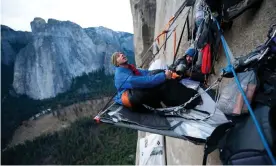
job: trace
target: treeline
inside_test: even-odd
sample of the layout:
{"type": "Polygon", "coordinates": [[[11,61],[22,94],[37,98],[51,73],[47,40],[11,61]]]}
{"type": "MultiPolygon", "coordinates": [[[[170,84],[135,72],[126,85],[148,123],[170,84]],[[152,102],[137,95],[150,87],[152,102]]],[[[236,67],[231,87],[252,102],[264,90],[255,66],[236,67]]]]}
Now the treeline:
{"type": "MultiPolygon", "coordinates": [[[[17,95],[11,90],[12,88],[13,75],[10,73],[13,73],[13,68],[3,65],[1,67],[1,107],[2,112],[1,121],[2,128],[1,135],[2,133],[1,139],[2,149],[4,149],[11,139],[13,134],[16,129],[23,121],[28,120],[32,116],[36,114],[40,111],[46,109],[51,108],[52,110],[70,105],[76,103],[87,100],[101,98],[105,96],[111,96],[116,90],[114,84],[114,75],[107,75],[104,68],[97,70],[97,71],[74,78],[72,82],[71,87],[67,92],[59,94],[54,98],[42,100],[34,100],[25,95],[17,95]]],[[[128,56],[130,63],[135,63],[134,56],[128,56]]]]}
{"type": "Polygon", "coordinates": [[[57,108],[58,104],[62,107],[90,99],[94,99],[105,96],[109,96],[115,92],[116,90],[114,84],[114,75],[106,75],[104,69],[100,69],[96,71],[85,75],[85,73],[81,76],[77,77],[73,79],[71,87],[67,92],[60,94],[59,94],[54,98],[43,100],[43,106],[46,107],[57,108]]]}
{"type": "Polygon", "coordinates": [[[137,131],[124,128],[115,127],[103,124],[99,125],[95,124],[90,118],[83,118],[73,123],[70,127],[61,131],[51,134],[38,137],[32,141],[27,141],[23,144],[18,145],[2,152],[2,164],[22,164],[26,165],[35,164],[49,164],[54,165],[59,164],[66,165],[77,164],[81,165],[84,164],[95,165],[112,164],[121,165],[125,164],[130,165],[135,165],[135,159],[137,136],[137,131]]]}
{"type": "MultiPolygon", "coordinates": [[[[99,70],[76,78],[72,81],[72,83],[70,90],[64,93],[58,95],[54,98],[43,100],[34,100],[25,95],[18,96],[9,92],[7,89],[5,93],[2,93],[1,106],[2,113],[1,120],[2,130],[1,132],[2,136],[1,135],[2,150],[9,143],[15,130],[23,121],[28,120],[32,116],[42,110],[49,108],[53,110],[57,108],[57,107],[61,108],[72,104],[91,99],[99,98],[105,96],[109,96],[115,92],[114,79],[114,75],[105,75],[104,69],[99,70]]],[[[6,82],[5,86],[9,85],[6,82]]]]}

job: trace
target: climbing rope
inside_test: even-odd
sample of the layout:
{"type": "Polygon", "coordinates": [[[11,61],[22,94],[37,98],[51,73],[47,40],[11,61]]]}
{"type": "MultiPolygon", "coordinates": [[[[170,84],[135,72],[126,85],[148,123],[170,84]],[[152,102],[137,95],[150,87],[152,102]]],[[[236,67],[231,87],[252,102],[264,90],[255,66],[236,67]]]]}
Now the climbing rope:
{"type": "MultiPolygon", "coordinates": [[[[227,66],[225,70],[224,68],[224,71],[231,72],[233,73],[235,81],[237,85],[240,92],[241,93],[247,107],[258,132],[259,135],[264,146],[273,165],[276,165],[276,161],[269,147],[269,146],[258,121],[254,113],[246,96],[240,82],[238,78],[235,70],[230,59],[232,55],[233,58],[233,55],[226,41],[223,36],[224,35],[220,35],[222,43],[227,60],[228,65],[227,66]]],[[[218,28],[220,31],[220,27],[219,24],[215,18],[213,17],[212,17],[216,22],[218,28]]]]}

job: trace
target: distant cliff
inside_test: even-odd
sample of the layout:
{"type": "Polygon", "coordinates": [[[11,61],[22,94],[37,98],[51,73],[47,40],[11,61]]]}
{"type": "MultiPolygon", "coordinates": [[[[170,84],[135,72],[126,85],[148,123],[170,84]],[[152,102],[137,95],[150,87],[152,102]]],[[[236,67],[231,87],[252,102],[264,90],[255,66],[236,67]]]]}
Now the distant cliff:
{"type": "Polygon", "coordinates": [[[84,29],[87,34],[92,40],[92,41],[96,46],[97,57],[98,56],[103,57],[103,62],[100,63],[103,64],[105,70],[107,74],[113,73],[114,69],[110,63],[110,58],[112,54],[116,51],[121,51],[125,53],[127,55],[135,57],[134,56],[134,55],[133,34],[128,33],[124,32],[116,32],[110,29],[100,26],[101,27],[91,28],[86,28],[84,29]]]}
{"type": "Polygon", "coordinates": [[[2,56],[2,63],[9,65],[14,65],[13,82],[13,87],[18,94],[25,94],[34,99],[44,99],[54,97],[58,94],[66,91],[70,88],[73,78],[80,76],[84,73],[89,73],[104,68],[106,74],[110,74],[113,72],[113,68],[110,63],[110,56],[115,51],[120,51],[130,56],[134,56],[133,49],[133,35],[129,33],[113,31],[104,27],[88,28],[84,29],[75,23],[68,21],[60,21],[53,19],[49,19],[48,22],[40,18],[35,18],[31,23],[32,32],[18,32],[11,29],[6,26],[1,26],[2,38],[2,46],[1,50],[2,56]]]}

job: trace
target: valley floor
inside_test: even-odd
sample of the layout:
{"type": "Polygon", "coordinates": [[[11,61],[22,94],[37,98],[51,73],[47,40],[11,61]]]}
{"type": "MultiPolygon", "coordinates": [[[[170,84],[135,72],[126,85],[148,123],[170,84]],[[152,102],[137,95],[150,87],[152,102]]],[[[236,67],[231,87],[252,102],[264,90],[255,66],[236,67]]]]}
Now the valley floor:
{"type": "Polygon", "coordinates": [[[59,110],[53,110],[56,112],[55,115],[51,113],[52,114],[47,114],[42,116],[35,120],[30,120],[18,127],[14,134],[11,142],[9,145],[9,147],[13,146],[17,144],[23,143],[27,140],[32,140],[37,137],[41,135],[46,135],[46,134],[55,132],[67,127],[73,122],[79,118],[84,117],[91,117],[91,120],[101,108],[103,108],[104,104],[108,101],[109,97],[105,97],[101,99],[91,100],[75,104],[62,108],[59,110]],[[59,111],[58,115],[57,117],[57,111],[59,111]]]}

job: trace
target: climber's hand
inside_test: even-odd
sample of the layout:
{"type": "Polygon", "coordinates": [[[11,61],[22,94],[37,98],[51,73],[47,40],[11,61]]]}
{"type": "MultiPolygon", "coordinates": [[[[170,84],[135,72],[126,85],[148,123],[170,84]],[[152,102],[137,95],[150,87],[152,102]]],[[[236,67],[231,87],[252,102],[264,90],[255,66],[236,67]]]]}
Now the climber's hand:
{"type": "Polygon", "coordinates": [[[170,78],[174,79],[178,79],[181,78],[181,75],[176,74],[178,73],[172,72],[172,77],[170,78]]]}
{"type": "Polygon", "coordinates": [[[191,71],[187,71],[189,70],[185,71],[185,76],[190,77],[191,77],[191,71]]]}
{"type": "Polygon", "coordinates": [[[166,79],[171,79],[172,75],[172,71],[168,70],[165,71],[166,79]]]}

